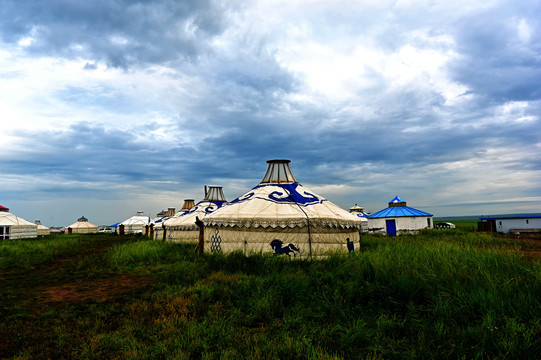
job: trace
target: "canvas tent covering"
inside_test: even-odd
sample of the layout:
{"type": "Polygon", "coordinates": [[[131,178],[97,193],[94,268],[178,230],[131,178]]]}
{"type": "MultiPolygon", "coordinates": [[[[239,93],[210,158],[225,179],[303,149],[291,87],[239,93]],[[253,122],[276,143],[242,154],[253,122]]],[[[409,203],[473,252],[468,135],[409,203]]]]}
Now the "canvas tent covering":
{"type": "Polygon", "coordinates": [[[50,235],[50,229],[43,225],[42,225],[40,220],[36,220],[35,223],[37,226],[37,235],[40,236],[50,235]]]}
{"type": "Polygon", "coordinates": [[[8,208],[0,206],[0,240],[9,239],[33,238],[37,237],[37,225],[26,220],[22,218],[10,213],[8,208]]]}
{"type": "Polygon", "coordinates": [[[88,219],[83,216],[77,220],[78,221],[72,224],[67,227],[68,231],[67,231],[69,234],[71,227],[71,233],[74,234],[78,234],[97,233],[98,231],[98,226],[95,225],[89,222],[88,219]]]}
{"type": "MultiPolygon", "coordinates": [[[[209,186],[204,199],[187,210],[178,213],[164,222],[167,240],[178,242],[198,242],[199,238],[199,228],[196,224],[196,216],[201,220],[221,208],[226,202],[222,187],[220,186],[209,186]]],[[[163,232],[159,234],[163,236],[163,232]]]]}
{"type": "Polygon", "coordinates": [[[290,167],[290,160],[269,160],[267,171],[260,184],[241,196],[227,204],[221,209],[203,219],[205,225],[204,236],[205,251],[221,251],[228,252],[238,250],[248,252],[272,252],[271,241],[278,239],[286,246],[291,243],[297,247],[301,256],[313,256],[322,255],[337,250],[341,251],[346,250],[347,239],[358,245],[361,219],[302,186],[295,178],[290,167]]]}
{"type": "Polygon", "coordinates": [[[135,215],[127,219],[119,224],[124,225],[124,234],[142,233],[145,226],[149,224],[151,221],[150,217],[145,215],[142,211],[138,211],[135,215]]]}
{"type": "Polygon", "coordinates": [[[433,224],[432,219],[433,215],[407,206],[407,203],[399,197],[397,196],[389,202],[389,207],[371,215],[368,219],[369,232],[378,233],[386,233],[390,235],[398,235],[401,233],[415,232],[424,229],[433,228],[433,224]]]}

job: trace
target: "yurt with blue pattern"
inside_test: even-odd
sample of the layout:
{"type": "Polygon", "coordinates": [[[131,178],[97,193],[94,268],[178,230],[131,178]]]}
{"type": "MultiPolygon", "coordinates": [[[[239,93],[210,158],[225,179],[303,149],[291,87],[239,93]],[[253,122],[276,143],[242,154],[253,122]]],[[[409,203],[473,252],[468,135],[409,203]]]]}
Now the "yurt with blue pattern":
{"type": "Polygon", "coordinates": [[[194,243],[199,241],[199,228],[196,224],[196,218],[203,219],[221,208],[226,202],[222,186],[209,186],[204,199],[189,209],[184,209],[176,214],[172,217],[164,221],[162,229],[157,228],[157,235],[159,239],[163,238],[163,228],[165,228],[165,238],[167,241],[180,242],[190,242],[194,243]]]}
{"type": "Polygon", "coordinates": [[[433,215],[407,206],[406,202],[397,196],[390,201],[388,207],[369,216],[368,219],[368,231],[372,233],[381,233],[391,235],[398,235],[402,233],[412,233],[424,229],[433,228],[433,215]]]}
{"type": "Polygon", "coordinates": [[[258,185],[243,195],[225,205],[219,210],[203,219],[205,227],[204,234],[204,249],[209,252],[241,250],[245,253],[273,252],[277,254],[285,253],[292,257],[308,257],[328,254],[333,251],[348,251],[348,241],[351,247],[359,247],[361,219],[304,187],[296,180],[290,167],[290,160],[269,160],[266,174],[258,185]]]}

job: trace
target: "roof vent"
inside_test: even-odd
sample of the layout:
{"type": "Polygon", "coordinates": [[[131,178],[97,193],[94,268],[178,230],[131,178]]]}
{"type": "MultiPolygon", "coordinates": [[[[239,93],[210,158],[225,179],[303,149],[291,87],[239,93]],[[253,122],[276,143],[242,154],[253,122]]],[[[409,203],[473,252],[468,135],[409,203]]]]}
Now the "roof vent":
{"type": "Polygon", "coordinates": [[[9,208],[5,207],[0,205],[0,212],[9,212],[9,208]]]}
{"type": "Polygon", "coordinates": [[[222,187],[220,186],[209,186],[204,200],[207,201],[226,201],[224,196],[222,187]]]}
{"type": "Polygon", "coordinates": [[[83,216],[76,221],[80,222],[88,222],[88,219],[83,216]]]}
{"type": "Polygon", "coordinates": [[[185,199],[181,210],[188,210],[195,206],[194,199],[185,199]]]}
{"type": "Polygon", "coordinates": [[[403,200],[397,196],[394,199],[389,202],[389,207],[398,207],[407,206],[407,203],[403,200]]]}
{"type": "Polygon", "coordinates": [[[269,164],[265,175],[260,184],[281,183],[296,183],[297,181],[292,172],[289,164],[291,160],[277,159],[275,160],[268,160],[267,163],[269,164]]]}

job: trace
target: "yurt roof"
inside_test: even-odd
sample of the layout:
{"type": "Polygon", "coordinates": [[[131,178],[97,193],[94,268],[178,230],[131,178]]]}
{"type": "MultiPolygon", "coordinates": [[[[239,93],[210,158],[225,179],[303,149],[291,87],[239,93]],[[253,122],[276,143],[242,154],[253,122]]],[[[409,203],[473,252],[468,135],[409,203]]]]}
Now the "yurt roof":
{"type": "Polygon", "coordinates": [[[144,225],[148,224],[151,220],[149,216],[144,215],[143,211],[138,211],[135,215],[121,222],[122,225],[144,225]]]}
{"type": "Polygon", "coordinates": [[[225,196],[223,194],[223,190],[221,186],[209,186],[204,199],[188,210],[183,211],[176,214],[172,217],[166,220],[164,223],[166,227],[185,229],[196,229],[197,227],[195,223],[197,217],[201,219],[210,214],[223,207],[226,202],[225,196]]]}
{"type": "Polygon", "coordinates": [[[433,216],[433,215],[407,206],[405,201],[396,196],[394,199],[389,202],[389,207],[373,214],[368,217],[371,218],[384,218],[405,217],[428,216],[433,216]]]}
{"type": "Polygon", "coordinates": [[[91,223],[83,216],[77,220],[78,221],[72,224],[65,228],[73,228],[71,229],[78,228],[82,229],[85,228],[97,228],[97,225],[95,225],[91,223]]]}
{"type": "Polygon", "coordinates": [[[32,225],[37,227],[37,225],[13,214],[8,212],[0,212],[0,225],[4,226],[25,225],[32,225]]]}
{"type": "Polygon", "coordinates": [[[0,212],[8,212],[9,210],[10,209],[1,205],[0,206],[0,212]]]}
{"type": "Polygon", "coordinates": [[[207,225],[250,227],[282,227],[304,227],[309,223],[313,226],[342,227],[349,228],[359,227],[363,219],[361,219],[320,196],[310,191],[297,182],[289,166],[290,160],[269,160],[267,170],[261,183],[245,194],[227,204],[221,209],[215,213],[206,217],[203,221],[207,225]]]}

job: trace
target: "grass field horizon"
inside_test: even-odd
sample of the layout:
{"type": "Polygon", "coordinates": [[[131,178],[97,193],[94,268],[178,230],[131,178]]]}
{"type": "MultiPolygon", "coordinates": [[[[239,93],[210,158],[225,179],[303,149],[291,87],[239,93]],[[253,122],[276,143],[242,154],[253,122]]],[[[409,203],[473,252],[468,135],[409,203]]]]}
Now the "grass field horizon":
{"type": "Polygon", "coordinates": [[[263,254],[196,254],[193,244],[173,244],[135,236],[95,235],[62,235],[30,240],[0,241],[0,299],[0,358],[15,359],[77,358],[168,359],[343,359],[536,358],[541,351],[541,267],[539,256],[527,256],[532,247],[539,249],[539,239],[521,239],[456,229],[424,232],[396,237],[362,235],[362,252],[332,255],[326,259],[290,261],[286,258],[263,254]]]}

